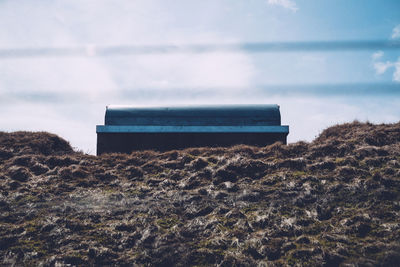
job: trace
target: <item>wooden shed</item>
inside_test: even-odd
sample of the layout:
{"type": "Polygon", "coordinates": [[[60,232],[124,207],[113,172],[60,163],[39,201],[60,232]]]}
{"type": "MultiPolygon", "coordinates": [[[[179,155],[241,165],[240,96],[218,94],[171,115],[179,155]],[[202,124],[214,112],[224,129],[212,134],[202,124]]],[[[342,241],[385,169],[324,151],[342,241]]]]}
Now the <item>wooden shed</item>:
{"type": "Polygon", "coordinates": [[[96,126],[97,138],[97,154],[113,152],[129,153],[135,150],[141,150],[152,149],[161,151],[191,147],[211,146],[213,147],[240,144],[263,146],[277,142],[285,143],[290,127],[281,125],[279,105],[222,105],[220,106],[160,107],[107,106],[105,116],[105,125],[96,126]]]}

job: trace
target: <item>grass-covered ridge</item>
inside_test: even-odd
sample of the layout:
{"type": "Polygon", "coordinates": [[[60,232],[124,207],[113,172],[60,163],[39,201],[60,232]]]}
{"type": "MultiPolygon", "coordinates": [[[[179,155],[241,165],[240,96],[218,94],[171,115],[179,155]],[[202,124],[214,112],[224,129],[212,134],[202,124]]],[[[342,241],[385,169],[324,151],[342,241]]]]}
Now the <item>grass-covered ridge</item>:
{"type": "Polygon", "coordinates": [[[264,264],[270,266],[309,266],[365,265],[398,266],[400,259],[400,124],[377,125],[354,122],[328,128],[311,143],[300,142],[288,145],[275,144],[267,147],[236,146],[229,148],[195,148],[161,153],[153,151],[134,152],[130,155],[110,154],[97,157],[74,152],[66,141],[52,134],[24,132],[0,133],[0,265],[101,265],[143,265],[150,266],[171,265],[184,266],[191,265],[204,266],[208,265],[235,266],[264,264]]]}

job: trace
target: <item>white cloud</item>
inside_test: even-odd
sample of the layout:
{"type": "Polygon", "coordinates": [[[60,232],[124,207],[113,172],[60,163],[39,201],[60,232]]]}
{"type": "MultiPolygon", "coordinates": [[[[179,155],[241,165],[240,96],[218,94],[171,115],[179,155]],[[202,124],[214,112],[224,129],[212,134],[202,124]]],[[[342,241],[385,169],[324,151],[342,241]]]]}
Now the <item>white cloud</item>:
{"type": "Polygon", "coordinates": [[[377,74],[379,75],[383,74],[390,68],[394,66],[394,64],[392,62],[388,61],[384,62],[375,62],[374,64],[374,68],[377,74]]]}
{"type": "Polygon", "coordinates": [[[393,80],[397,82],[400,82],[400,57],[395,64],[394,62],[395,71],[393,75],[393,80]]]}
{"type": "Polygon", "coordinates": [[[400,38],[400,24],[395,27],[394,28],[392,32],[391,38],[394,39],[400,38]]]}
{"type": "MultiPolygon", "coordinates": [[[[383,61],[382,59],[384,55],[384,51],[377,51],[371,56],[374,69],[375,69],[376,74],[381,75],[385,73],[389,70],[393,68],[393,71],[392,80],[396,82],[400,82],[400,57],[395,61],[383,61]]],[[[393,29],[391,37],[393,39],[399,38],[400,36],[400,24],[393,28],[393,29]]]]}
{"type": "Polygon", "coordinates": [[[294,1],[290,0],[267,0],[267,3],[271,5],[276,5],[281,6],[294,12],[296,12],[298,9],[297,5],[294,1]]]}
{"type": "Polygon", "coordinates": [[[161,90],[171,88],[186,88],[187,91],[193,88],[213,88],[218,91],[222,91],[226,88],[237,88],[252,87],[254,68],[250,59],[245,55],[240,53],[236,54],[222,53],[206,53],[204,54],[188,54],[166,55],[145,55],[130,57],[133,60],[115,59],[113,63],[119,67],[111,69],[112,74],[125,88],[133,86],[137,88],[160,88],[161,90]],[[120,75],[121,69],[125,69],[125,75],[120,75]]]}
{"type": "MultiPolygon", "coordinates": [[[[176,17],[188,13],[172,9],[164,1],[154,0],[120,1],[116,4],[109,1],[93,1],[62,0],[55,2],[43,4],[24,1],[18,4],[13,1],[0,2],[0,25],[13,25],[0,28],[0,42],[3,47],[64,47],[85,46],[88,57],[78,58],[61,57],[57,58],[34,58],[10,60],[0,65],[0,77],[5,90],[16,91],[60,92],[71,93],[90,100],[111,99],[121,88],[133,90],[151,87],[164,88],[184,87],[188,88],[215,88],[219,89],[231,87],[252,87],[254,67],[249,55],[242,53],[215,53],[195,54],[146,55],[95,58],[96,46],[117,45],[175,44],[196,43],[221,43],[229,41],[238,41],[211,30],[187,31],[180,29],[191,24],[198,25],[198,19],[186,19],[185,24],[179,22],[176,17]],[[32,23],[36,27],[29,27],[32,23]]],[[[221,4],[211,1],[206,4],[195,4],[202,8],[194,14],[207,12],[207,21],[218,20],[219,12],[212,13],[208,10],[221,10],[221,4]]]]}
{"type": "Polygon", "coordinates": [[[26,92],[37,94],[46,94],[71,95],[91,101],[96,101],[106,95],[109,97],[115,93],[119,86],[114,79],[109,70],[109,66],[97,58],[92,58],[79,57],[75,58],[44,58],[12,60],[0,65],[0,71],[2,80],[2,84],[4,88],[3,92],[12,92],[18,94],[26,92]]]}
{"type": "Polygon", "coordinates": [[[375,60],[381,59],[383,57],[384,53],[383,51],[378,51],[376,52],[372,55],[372,59],[375,60]]]}
{"type": "Polygon", "coordinates": [[[372,55],[372,61],[376,74],[381,75],[385,73],[387,71],[392,68],[394,68],[394,74],[393,72],[392,80],[396,82],[400,82],[400,56],[397,61],[391,62],[393,61],[385,61],[387,62],[381,61],[381,60],[384,55],[383,51],[378,51],[372,55]]]}

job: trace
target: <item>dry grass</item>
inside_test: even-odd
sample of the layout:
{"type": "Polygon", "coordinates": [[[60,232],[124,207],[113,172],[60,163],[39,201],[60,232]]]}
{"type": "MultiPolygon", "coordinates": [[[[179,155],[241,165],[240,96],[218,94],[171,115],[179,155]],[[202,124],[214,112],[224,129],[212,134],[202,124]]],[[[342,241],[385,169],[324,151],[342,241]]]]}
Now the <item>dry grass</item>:
{"type": "Polygon", "coordinates": [[[97,157],[75,152],[65,140],[48,133],[17,132],[0,134],[0,265],[109,265],[184,266],[191,265],[250,266],[266,264],[273,266],[334,266],[338,264],[396,266],[400,260],[400,123],[377,125],[355,122],[328,128],[312,143],[300,142],[288,145],[276,144],[265,147],[255,147],[240,145],[228,148],[191,148],[166,152],[142,151],[129,154],[107,154],[97,157]]]}

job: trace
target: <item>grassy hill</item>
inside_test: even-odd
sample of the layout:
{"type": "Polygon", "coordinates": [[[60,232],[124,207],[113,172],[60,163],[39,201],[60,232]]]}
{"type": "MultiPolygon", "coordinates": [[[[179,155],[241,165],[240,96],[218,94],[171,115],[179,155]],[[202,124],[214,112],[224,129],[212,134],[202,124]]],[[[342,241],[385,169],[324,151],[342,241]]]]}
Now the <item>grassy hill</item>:
{"type": "Polygon", "coordinates": [[[98,157],[75,152],[66,141],[52,134],[26,132],[0,133],[0,265],[109,265],[182,266],[194,265],[245,266],[263,265],[272,266],[338,266],[400,266],[400,124],[377,125],[354,122],[328,128],[311,143],[300,142],[288,145],[275,144],[265,147],[236,146],[229,148],[194,148],[161,153],[154,151],[135,152],[129,155],[109,154],[98,157]]]}

